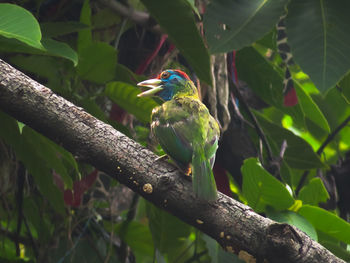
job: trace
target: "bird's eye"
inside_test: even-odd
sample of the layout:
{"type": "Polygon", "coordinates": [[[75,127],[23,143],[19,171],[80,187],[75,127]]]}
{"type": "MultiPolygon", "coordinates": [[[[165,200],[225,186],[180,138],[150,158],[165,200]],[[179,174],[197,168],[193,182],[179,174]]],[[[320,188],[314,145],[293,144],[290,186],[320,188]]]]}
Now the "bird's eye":
{"type": "Polygon", "coordinates": [[[168,71],[165,71],[161,73],[161,77],[162,79],[166,79],[169,78],[170,74],[168,71]]]}

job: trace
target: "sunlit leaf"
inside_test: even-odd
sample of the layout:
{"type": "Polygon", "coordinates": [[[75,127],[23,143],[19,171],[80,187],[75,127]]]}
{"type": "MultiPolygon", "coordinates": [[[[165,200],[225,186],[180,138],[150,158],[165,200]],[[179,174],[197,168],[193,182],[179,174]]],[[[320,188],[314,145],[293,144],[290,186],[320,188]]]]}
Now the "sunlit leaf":
{"type": "Polygon", "coordinates": [[[141,92],[140,88],[134,86],[126,83],[120,82],[109,82],[105,90],[105,93],[110,99],[128,112],[134,115],[141,121],[145,123],[149,123],[152,109],[158,105],[152,98],[142,97],[136,97],[141,92]]]}
{"type": "Polygon", "coordinates": [[[278,180],[265,170],[255,158],[251,158],[245,160],[243,165],[241,169],[243,177],[243,184],[242,188],[244,197],[248,200],[248,205],[252,207],[256,212],[260,212],[264,211],[267,205],[271,206],[279,210],[288,209],[294,202],[293,198],[285,186],[278,180]]]}
{"type": "Polygon", "coordinates": [[[329,197],[329,195],[321,179],[319,178],[314,178],[310,180],[310,182],[301,189],[298,196],[298,199],[302,200],[303,204],[308,204],[317,206],[321,202],[326,202],[329,197]]]}
{"type": "Polygon", "coordinates": [[[309,205],[304,205],[299,209],[298,213],[307,219],[316,229],[321,231],[346,243],[350,244],[350,224],[336,215],[332,213],[321,208],[309,205]]]}
{"type": "Polygon", "coordinates": [[[19,6],[11,4],[0,4],[0,35],[4,36],[8,38],[15,38],[24,43],[30,46],[40,49],[44,49],[40,42],[41,38],[41,33],[39,24],[35,18],[30,12],[23,8],[19,6]]]}

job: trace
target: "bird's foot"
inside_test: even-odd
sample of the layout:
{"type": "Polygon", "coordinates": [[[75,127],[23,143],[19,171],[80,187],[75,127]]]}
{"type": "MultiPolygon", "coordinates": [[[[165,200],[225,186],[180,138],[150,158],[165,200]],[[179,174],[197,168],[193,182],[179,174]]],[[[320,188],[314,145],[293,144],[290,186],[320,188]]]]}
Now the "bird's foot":
{"type": "Polygon", "coordinates": [[[190,166],[187,168],[188,169],[184,171],[184,173],[186,176],[190,176],[190,175],[192,172],[192,170],[190,166]]]}

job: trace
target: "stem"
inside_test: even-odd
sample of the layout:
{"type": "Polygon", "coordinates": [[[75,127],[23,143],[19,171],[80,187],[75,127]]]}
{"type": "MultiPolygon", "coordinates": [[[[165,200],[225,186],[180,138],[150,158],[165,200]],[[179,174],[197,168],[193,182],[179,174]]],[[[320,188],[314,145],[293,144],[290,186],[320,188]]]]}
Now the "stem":
{"type": "Polygon", "coordinates": [[[233,58],[232,65],[234,73],[234,80],[231,75],[231,79],[233,83],[232,87],[235,95],[238,99],[252,121],[252,123],[259,137],[261,138],[262,142],[266,149],[267,155],[269,162],[273,162],[273,157],[272,153],[271,148],[264,133],[257,120],[255,116],[251,111],[249,107],[239,90],[239,84],[237,70],[235,62],[236,56],[236,51],[233,51],[233,58]]]}
{"type": "MultiPolygon", "coordinates": [[[[350,116],[349,116],[331,133],[330,133],[326,139],[319,148],[316,152],[318,155],[322,155],[321,154],[326,147],[334,138],[340,131],[340,130],[344,128],[350,120],[350,116]]],[[[311,172],[308,170],[306,170],[303,174],[299,182],[295,192],[297,196],[302,187],[307,177],[307,175],[311,172]]]]}

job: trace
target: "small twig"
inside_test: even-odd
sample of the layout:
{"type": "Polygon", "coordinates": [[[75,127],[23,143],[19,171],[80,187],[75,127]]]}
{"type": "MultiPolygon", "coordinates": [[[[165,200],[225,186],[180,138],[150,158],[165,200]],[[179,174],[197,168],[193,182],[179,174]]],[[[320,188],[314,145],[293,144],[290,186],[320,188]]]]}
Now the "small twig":
{"type": "MultiPolygon", "coordinates": [[[[319,148],[316,152],[318,155],[322,155],[321,154],[326,147],[334,138],[340,131],[342,129],[347,125],[350,120],[350,116],[349,116],[331,133],[330,133],[326,139],[319,148]]],[[[307,175],[311,172],[308,170],[306,170],[303,174],[301,178],[295,191],[297,196],[301,189],[307,177],[307,175]]]]}
{"type": "Polygon", "coordinates": [[[283,160],[284,155],[288,145],[286,140],[283,140],[279,156],[280,160],[283,160]]]}

